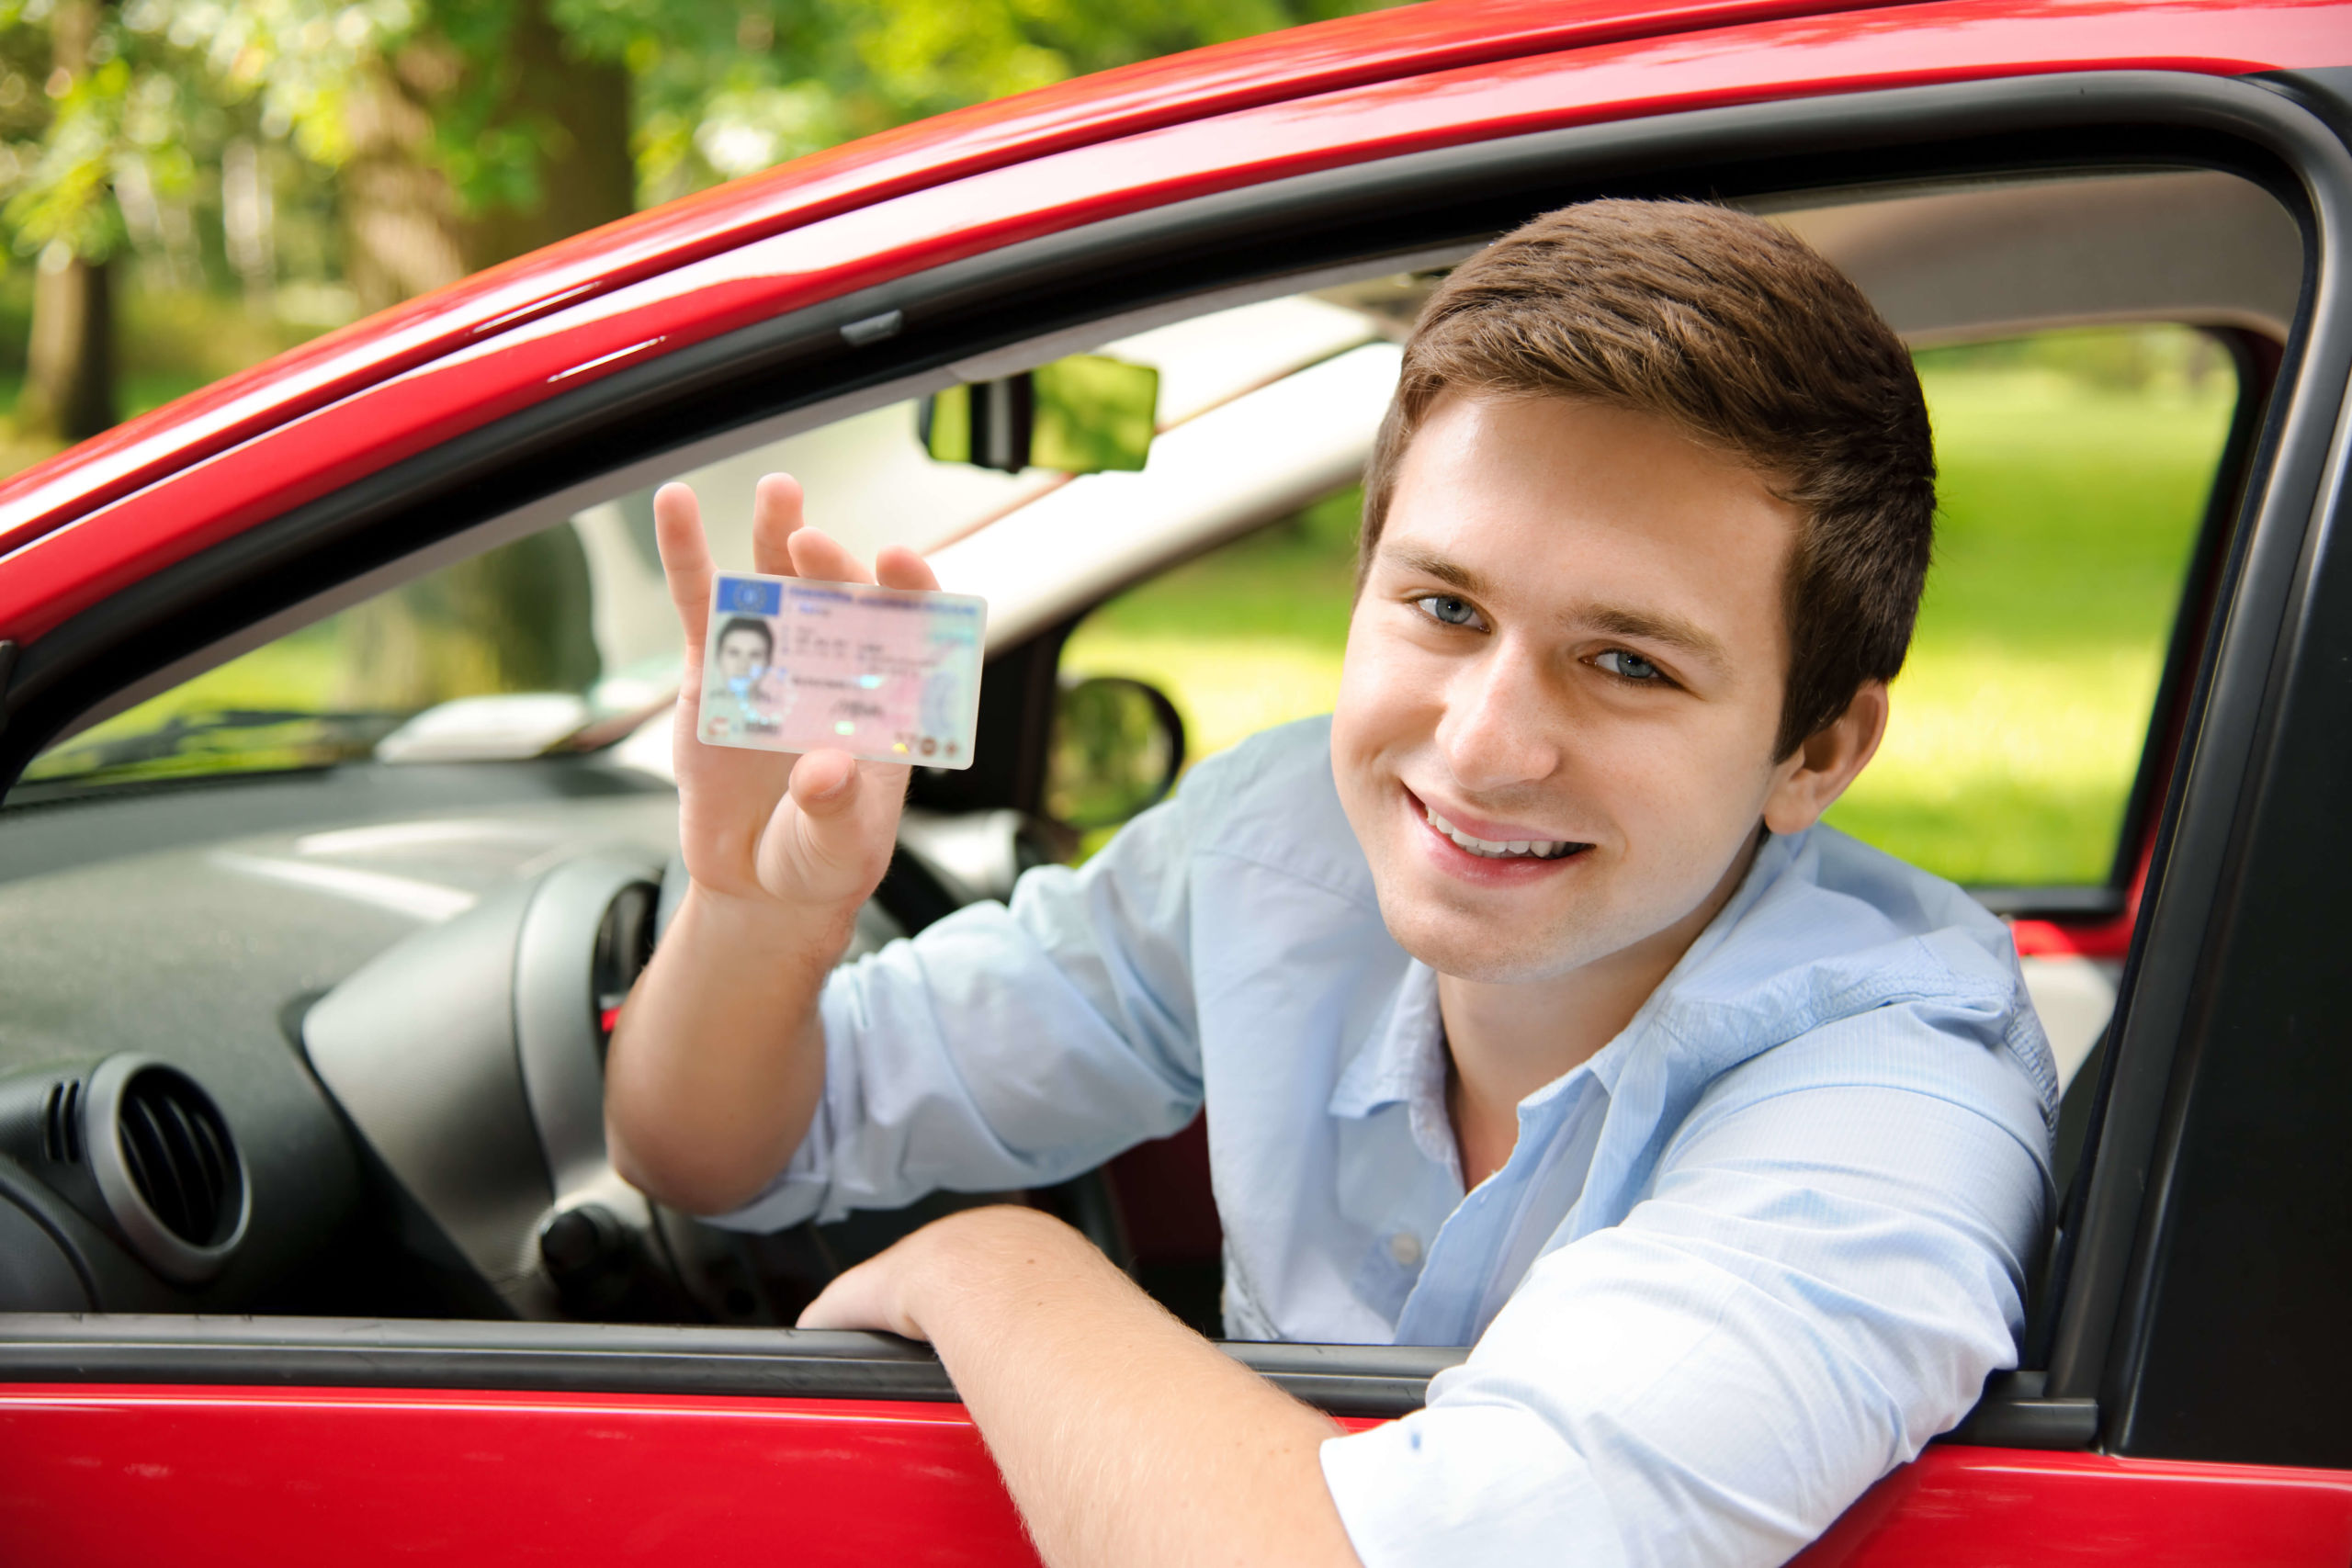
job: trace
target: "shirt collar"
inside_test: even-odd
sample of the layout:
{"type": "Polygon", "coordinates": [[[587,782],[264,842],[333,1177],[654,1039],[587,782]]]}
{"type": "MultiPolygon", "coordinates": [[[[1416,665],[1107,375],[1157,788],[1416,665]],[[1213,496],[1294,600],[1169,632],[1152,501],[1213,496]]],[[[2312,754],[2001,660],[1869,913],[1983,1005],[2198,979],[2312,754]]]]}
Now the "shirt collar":
{"type": "Polygon", "coordinates": [[[1394,1103],[1408,1106],[1412,1134],[1423,1155],[1441,1164],[1451,1164],[1457,1158],[1444,1102],[1448,1066],[1435,972],[1418,960],[1410,960],[1365,1046],[1358,1051],[1341,1076],[1326,1107],[1331,1115],[1360,1120],[1394,1103]]]}
{"type": "MultiPolygon", "coordinates": [[[[1394,1103],[1410,1107],[1415,1138],[1427,1155],[1444,1163],[1456,1156],[1444,1101],[1448,1063],[1435,971],[1417,959],[1410,959],[1365,1047],[1358,1051],[1339,1079],[1326,1108],[1334,1116],[1361,1119],[1394,1103]]],[[[1628,1043],[1657,1010],[1679,980],[1716,950],[1790,861],[1804,836],[1767,835],[1740,886],[1642,1005],[1625,1029],[1586,1062],[1531,1094],[1522,1105],[1532,1108],[1555,1099],[1577,1071],[1587,1070],[1613,1094],[1628,1043]]]]}

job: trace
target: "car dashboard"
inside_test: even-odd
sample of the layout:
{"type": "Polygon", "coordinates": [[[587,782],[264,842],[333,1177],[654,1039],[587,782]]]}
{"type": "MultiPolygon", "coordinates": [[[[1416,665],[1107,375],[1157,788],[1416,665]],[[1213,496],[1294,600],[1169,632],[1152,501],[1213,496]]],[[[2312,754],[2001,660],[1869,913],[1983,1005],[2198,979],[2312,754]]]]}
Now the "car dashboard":
{"type": "MultiPolygon", "coordinates": [[[[841,1261],[820,1236],[743,1238],[655,1206],[614,1175],[602,1132],[602,1057],[612,1021],[684,880],[676,857],[677,796],[666,782],[589,757],[411,769],[376,763],[309,773],[139,786],[10,808],[0,826],[0,987],[11,1002],[0,1022],[0,1310],[305,1314],[733,1323],[786,1322],[841,1261]]],[[[1015,813],[916,814],[846,956],[871,950],[972,897],[1008,884],[1017,864],[1015,813]]]]}

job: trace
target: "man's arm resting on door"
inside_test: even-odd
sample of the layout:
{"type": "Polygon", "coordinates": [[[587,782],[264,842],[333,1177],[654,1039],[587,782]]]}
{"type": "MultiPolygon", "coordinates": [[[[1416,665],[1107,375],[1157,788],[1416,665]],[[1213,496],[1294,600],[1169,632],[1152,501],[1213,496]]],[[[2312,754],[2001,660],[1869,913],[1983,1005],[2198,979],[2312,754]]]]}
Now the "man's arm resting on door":
{"type": "Polygon", "coordinates": [[[1282,1562],[1309,1568],[1359,1568],[1323,1476],[1317,1452],[1339,1427],[1226,1356],[1158,1306],[1074,1230],[1032,1210],[989,1207],[939,1221],[837,1280],[802,1314],[801,1327],[881,1328],[933,1342],[981,1431],[1046,1562],[1057,1568],[1282,1562]]]}

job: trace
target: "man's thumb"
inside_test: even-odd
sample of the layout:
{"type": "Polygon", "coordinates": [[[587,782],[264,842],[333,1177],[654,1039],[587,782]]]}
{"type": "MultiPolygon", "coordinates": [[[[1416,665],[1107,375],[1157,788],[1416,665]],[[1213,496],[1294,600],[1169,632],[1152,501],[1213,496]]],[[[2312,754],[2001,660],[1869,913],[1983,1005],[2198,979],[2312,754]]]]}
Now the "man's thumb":
{"type": "Polygon", "coordinates": [[[802,812],[812,818],[830,818],[849,809],[856,794],[857,773],[855,761],[842,751],[821,750],[805,754],[795,766],[789,781],[790,793],[802,812]]]}

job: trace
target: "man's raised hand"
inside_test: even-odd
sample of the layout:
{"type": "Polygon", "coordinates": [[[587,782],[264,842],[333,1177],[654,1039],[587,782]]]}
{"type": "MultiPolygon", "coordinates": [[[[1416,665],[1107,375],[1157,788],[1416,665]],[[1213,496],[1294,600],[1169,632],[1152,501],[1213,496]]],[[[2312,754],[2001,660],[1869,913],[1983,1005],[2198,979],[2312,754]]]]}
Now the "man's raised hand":
{"type": "MultiPolygon", "coordinates": [[[[868,897],[888,864],[909,774],[907,765],[860,761],[831,749],[797,755],[705,745],[695,736],[713,567],[693,491],[675,482],[656,492],[656,540],[685,636],[685,672],[673,738],[674,766],[681,796],[681,845],[689,874],[701,890],[729,900],[814,911],[837,911],[868,897]]],[[[937,579],[919,555],[901,547],[885,548],[870,570],[835,539],[803,525],[801,487],[787,475],[765,476],[756,487],[752,535],[753,569],[760,573],[935,591],[937,579]]]]}

